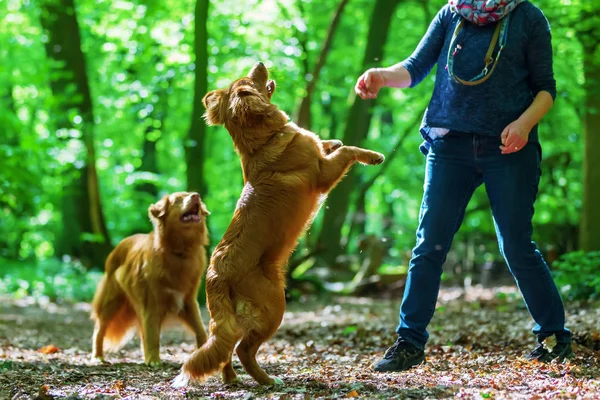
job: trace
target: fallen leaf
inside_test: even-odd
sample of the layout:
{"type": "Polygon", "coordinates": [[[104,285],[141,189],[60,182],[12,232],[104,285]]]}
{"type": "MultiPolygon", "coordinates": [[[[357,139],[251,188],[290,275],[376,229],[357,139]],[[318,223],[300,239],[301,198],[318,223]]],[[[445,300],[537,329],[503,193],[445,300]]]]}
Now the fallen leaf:
{"type": "Polygon", "coordinates": [[[38,350],[40,352],[44,354],[53,354],[59,352],[60,350],[59,348],[53,345],[46,345],[48,346],[44,346],[38,350]]]}
{"type": "Polygon", "coordinates": [[[358,397],[359,395],[359,393],[355,390],[352,391],[346,394],[346,397],[358,397]]]}
{"type": "Polygon", "coordinates": [[[122,391],[125,389],[125,385],[124,384],[121,380],[117,380],[114,385],[113,387],[117,392],[121,392],[122,391]]]}
{"type": "Polygon", "coordinates": [[[48,385],[44,384],[45,385],[40,386],[37,398],[41,400],[48,400],[53,399],[53,396],[48,393],[49,389],[50,389],[48,385]]]}

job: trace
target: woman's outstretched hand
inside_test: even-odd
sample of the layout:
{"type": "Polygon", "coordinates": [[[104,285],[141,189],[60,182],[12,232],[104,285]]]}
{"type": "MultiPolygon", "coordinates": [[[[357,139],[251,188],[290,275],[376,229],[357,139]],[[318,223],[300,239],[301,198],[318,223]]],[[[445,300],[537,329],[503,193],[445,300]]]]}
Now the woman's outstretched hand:
{"type": "Polygon", "coordinates": [[[504,129],[501,135],[502,144],[500,147],[502,154],[510,154],[521,150],[528,142],[528,138],[531,128],[519,120],[515,120],[504,129]]]}
{"type": "Polygon", "coordinates": [[[376,68],[370,68],[359,77],[355,86],[355,92],[363,99],[372,99],[376,98],[381,88],[385,86],[385,80],[381,72],[376,68]]]}

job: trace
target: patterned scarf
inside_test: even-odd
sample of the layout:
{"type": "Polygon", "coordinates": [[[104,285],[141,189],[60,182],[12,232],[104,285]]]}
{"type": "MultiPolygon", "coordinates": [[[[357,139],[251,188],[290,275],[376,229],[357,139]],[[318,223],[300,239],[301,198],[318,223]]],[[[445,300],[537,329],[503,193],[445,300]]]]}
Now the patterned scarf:
{"type": "Polygon", "coordinates": [[[501,19],[517,7],[516,6],[526,0],[449,0],[448,2],[453,12],[455,12],[465,19],[477,25],[484,25],[495,22],[501,19]]]}

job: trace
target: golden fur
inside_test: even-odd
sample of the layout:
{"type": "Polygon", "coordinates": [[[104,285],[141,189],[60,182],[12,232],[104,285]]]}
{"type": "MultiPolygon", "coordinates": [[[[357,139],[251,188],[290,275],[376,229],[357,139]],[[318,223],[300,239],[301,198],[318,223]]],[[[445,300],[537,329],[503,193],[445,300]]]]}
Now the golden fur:
{"type": "Polygon", "coordinates": [[[96,322],[93,337],[93,357],[102,360],[104,347],[112,350],[117,349],[129,339],[135,328],[139,329],[146,364],[157,365],[160,361],[160,331],[165,320],[170,317],[178,317],[195,335],[198,348],[206,342],[207,336],[201,320],[197,297],[198,289],[206,267],[205,247],[208,243],[208,234],[204,218],[209,214],[197,193],[178,192],[164,197],[158,202],[149,207],[148,213],[155,229],[149,234],[138,234],[125,238],[108,256],[105,267],[105,274],[99,284],[94,297],[92,317],[96,322]]]}
{"type": "Polygon", "coordinates": [[[285,266],[298,238],[311,222],[323,198],[337,183],[353,163],[378,164],[385,160],[382,154],[350,146],[342,147],[340,140],[322,141],[316,135],[288,122],[288,116],[269,101],[276,87],[274,81],[269,81],[267,68],[261,63],[257,63],[247,76],[234,82],[227,88],[210,92],[203,99],[206,109],[206,120],[211,125],[225,125],[240,156],[245,184],[229,227],[213,253],[207,274],[206,287],[208,307],[211,315],[210,336],[207,343],[193,353],[183,366],[181,374],[172,382],[175,387],[185,386],[190,379],[201,379],[221,369],[224,381],[228,383],[237,380],[231,362],[232,353],[238,340],[236,352],[245,370],[260,384],[282,383],[279,379],[270,377],[258,364],[255,357],[260,345],[273,335],[281,323],[285,308],[285,266]]]}

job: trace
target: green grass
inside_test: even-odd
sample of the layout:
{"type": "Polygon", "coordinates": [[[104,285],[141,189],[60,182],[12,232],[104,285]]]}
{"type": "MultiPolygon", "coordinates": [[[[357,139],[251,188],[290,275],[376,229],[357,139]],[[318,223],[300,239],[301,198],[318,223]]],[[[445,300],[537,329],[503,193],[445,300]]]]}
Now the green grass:
{"type": "Polygon", "coordinates": [[[7,293],[17,298],[32,296],[36,298],[46,297],[53,302],[70,301],[91,301],[98,282],[103,272],[98,271],[87,271],[83,266],[73,263],[68,263],[53,259],[30,262],[0,259],[0,293],[7,293]]]}

